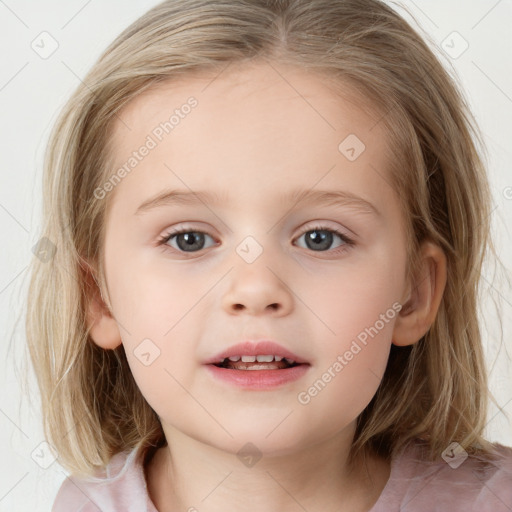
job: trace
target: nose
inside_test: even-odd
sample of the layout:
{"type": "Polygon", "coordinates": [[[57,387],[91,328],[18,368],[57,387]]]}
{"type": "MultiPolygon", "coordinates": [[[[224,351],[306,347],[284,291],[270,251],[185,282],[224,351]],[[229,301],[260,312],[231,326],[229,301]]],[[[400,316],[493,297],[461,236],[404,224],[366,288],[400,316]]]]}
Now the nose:
{"type": "Polygon", "coordinates": [[[230,314],[235,314],[245,313],[256,316],[270,314],[274,316],[283,316],[289,314],[293,307],[293,294],[286,282],[285,276],[278,270],[270,267],[263,261],[254,262],[250,264],[241,261],[229,275],[230,285],[223,298],[223,309],[230,314]]]}

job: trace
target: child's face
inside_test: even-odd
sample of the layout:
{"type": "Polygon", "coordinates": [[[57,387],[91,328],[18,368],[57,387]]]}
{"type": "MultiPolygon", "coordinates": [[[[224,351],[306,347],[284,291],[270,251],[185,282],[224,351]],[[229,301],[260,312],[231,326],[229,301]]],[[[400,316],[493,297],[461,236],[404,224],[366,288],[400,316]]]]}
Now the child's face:
{"type": "Polygon", "coordinates": [[[218,76],[188,79],[144,93],[121,112],[113,137],[117,171],[136,153],[129,172],[115,188],[106,228],[105,271],[111,304],[132,372],[143,395],[160,417],[167,437],[178,433],[235,452],[249,440],[263,452],[290,450],[353,431],[355,420],[374,395],[385,370],[399,305],[406,299],[406,240],[398,201],[387,170],[386,138],[377,117],[366,116],[353,104],[334,96],[314,74],[278,66],[282,76],[265,63],[233,72],[230,66],[218,76]],[[216,354],[242,341],[274,340],[310,364],[298,379],[262,390],[247,389],[217,378],[204,363],[216,354]],[[218,203],[192,195],[182,200],[136,211],[141,204],[169,189],[217,196],[218,203]],[[325,202],[293,201],[292,192],[342,191],[362,199],[325,202]],[[176,229],[190,232],[159,246],[158,240],[176,229]],[[318,228],[338,231],[353,241],[352,246],[330,232],[313,233],[318,228]],[[174,113],[174,127],[161,128],[174,113]]]}

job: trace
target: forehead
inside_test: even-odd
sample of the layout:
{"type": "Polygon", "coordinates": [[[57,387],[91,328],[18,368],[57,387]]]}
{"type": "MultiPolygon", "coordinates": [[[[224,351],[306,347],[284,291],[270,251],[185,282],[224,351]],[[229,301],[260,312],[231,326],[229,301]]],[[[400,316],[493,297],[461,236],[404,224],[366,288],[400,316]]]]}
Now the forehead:
{"type": "MultiPolygon", "coordinates": [[[[281,111],[276,104],[284,101],[293,103],[297,111],[305,111],[323,121],[325,126],[335,130],[343,126],[344,119],[336,116],[342,103],[345,113],[371,123],[372,127],[378,125],[383,113],[379,106],[357,91],[356,87],[327,74],[299,68],[295,66],[272,63],[264,59],[254,62],[239,64],[231,63],[222,69],[191,71],[152,85],[129,102],[114,120],[113,134],[117,146],[122,145],[122,140],[134,123],[138,123],[148,120],[163,120],[167,111],[178,109],[191,97],[195,97],[202,106],[200,111],[207,115],[208,107],[222,107],[226,113],[239,109],[241,101],[248,108],[255,105],[273,107],[268,111],[260,112],[259,117],[266,117],[269,122],[276,122],[281,111]],[[334,105],[335,111],[330,110],[334,105]],[[166,109],[163,113],[162,106],[166,109]]],[[[355,118],[349,120],[355,129],[355,118]]]]}
{"type": "Polygon", "coordinates": [[[189,73],[177,79],[168,80],[146,90],[122,109],[113,125],[110,147],[113,153],[115,170],[126,164],[142,146],[152,146],[144,157],[138,159],[126,178],[116,187],[115,194],[129,193],[133,199],[150,196],[167,184],[197,188],[226,189],[227,184],[241,196],[267,191],[269,182],[274,183],[277,191],[287,187],[291,175],[298,187],[310,188],[324,176],[323,185],[334,184],[340,174],[356,184],[368,171],[383,174],[388,151],[387,141],[379,121],[380,113],[368,107],[368,100],[346,85],[335,91],[323,76],[294,67],[260,62],[241,65],[230,64],[222,70],[189,73]],[[365,169],[372,165],[376,171],[365,169]],[[337,172],[328,172],[335,166],[337,172]]]}

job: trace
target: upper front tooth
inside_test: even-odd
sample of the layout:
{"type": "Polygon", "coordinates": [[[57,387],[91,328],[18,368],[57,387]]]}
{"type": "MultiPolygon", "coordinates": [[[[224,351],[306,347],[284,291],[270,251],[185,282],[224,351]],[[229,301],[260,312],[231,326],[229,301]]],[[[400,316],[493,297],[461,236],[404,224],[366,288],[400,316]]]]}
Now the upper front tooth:
{"type": "MultiPolygon", "coordinates": [[[[242,355],[241,358],[242,362],[269,362],[276,361],[280,361],[283,359],[281,356],[267,355],[260,355],[254,356],[242,355]]],[[[232,361],[236,361],[240,360],[240,356],[233,356],[229,358],[232,361]]],[[[291,364],[295,361],[288,360],[291,364]]]]}
{"type": "Polygon", "coordinates": [[[240,360],[240,356],[230,356],[228,359],[231,361],[236,362],[240,360]]]}
{"type": "Polygon", "coordinates": [[[274,358],[274,356],[272,355],[257,355],[256,358],[258,362],[272,362],[274,358]]]}

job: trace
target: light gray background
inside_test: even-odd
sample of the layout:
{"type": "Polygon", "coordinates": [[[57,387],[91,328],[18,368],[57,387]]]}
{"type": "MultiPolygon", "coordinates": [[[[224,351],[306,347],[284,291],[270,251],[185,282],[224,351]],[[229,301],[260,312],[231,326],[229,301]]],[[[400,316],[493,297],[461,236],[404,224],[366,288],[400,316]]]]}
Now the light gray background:
{"type": "MultiPolygon", "coordinates": [[[[50,464],[49,453],[39,446],[43,441],[37,392],[33,386],[33,404],[23,393],[21,383],[25,369],[24,306],[31,250],[38,240],[40,224],[42,158],[49,131],[61,107],[107,44],[135,19],[158,2],[149,0],[70,0],[66,1],[0,0],[0,35],[2,62],[0,70],[1,151],[0,223],[3,245],[0,255],[0,316],[2,339],[0,346],[0,447],[0,511],[48,511],[65,474],[57,460],[46,469],[37,464],[50,464]],[[44,60],[30,47],[45,30],[58,42],[57,50],[44,60]]],[[[486,286],[481,311],[491,387],[499,406],[491,406],[487,433],[491,440],[512,446],[512,383],[510,357],[512,345],[512,296],[506,280],[511,268],[512,238],[509,227],[512,220],[512,192],[511,151],[512,77],[510,56],[512,52],[512,0],[475,0],[463,2],[439,0],[403,0],[402,4],[412,13],[422,32],[428,34],[432,46],[462,86],[484,134],[489,154],[488,166],[494,199],[493,224],[498,250],[507,271],[487,269],[484,276],[486,286]],[[495,301],[503,320],[503,344],[501,337],[495,301]],[[464,47],[464,39],[469,46],[461,55],[454,58],[464,47]]],[[[417,27],[416,22],[400,8],[396,9],[417,27]]],[[[33,375],[29,373],[30,382],[34,385],[33,375]]]]}

